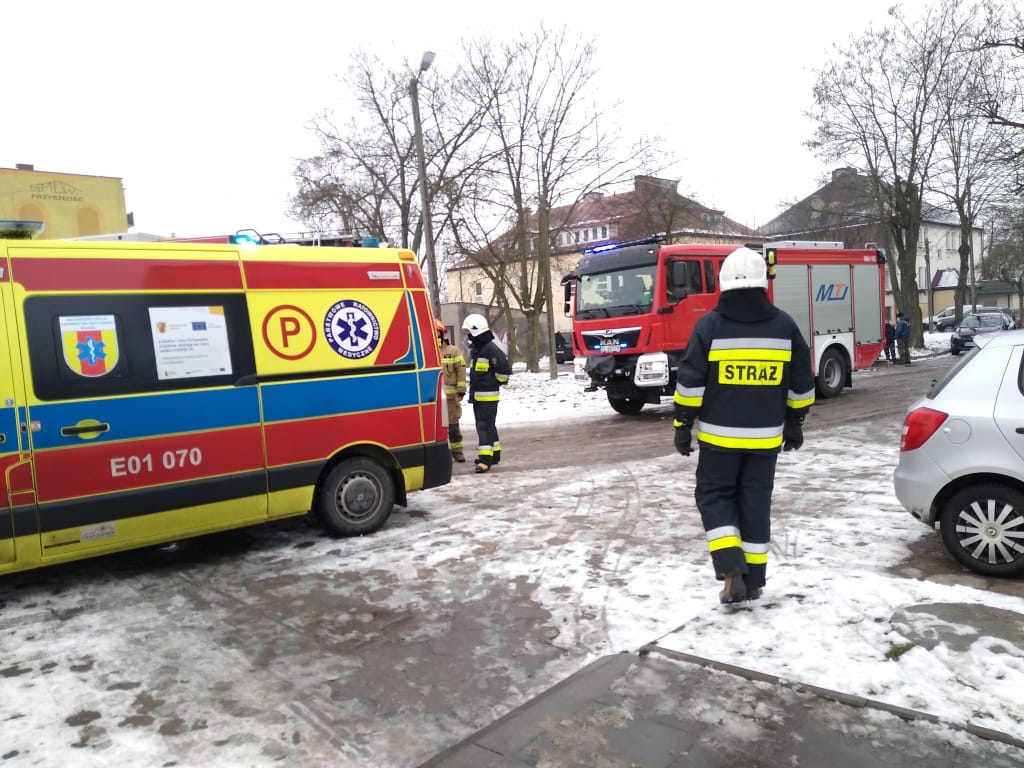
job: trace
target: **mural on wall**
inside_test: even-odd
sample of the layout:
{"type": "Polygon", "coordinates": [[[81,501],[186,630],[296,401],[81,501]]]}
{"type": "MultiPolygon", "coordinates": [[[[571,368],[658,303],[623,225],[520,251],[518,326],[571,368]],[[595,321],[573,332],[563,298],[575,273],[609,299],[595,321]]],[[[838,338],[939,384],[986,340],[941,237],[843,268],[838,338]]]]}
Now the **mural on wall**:
{"type": "Polygon", "coordinates": [[[127,232],[128,224],[123,184],[120,178],[57,173],[37,171],[30,167],[20,167],[14,169],[0,168],[0,219],[43,222],[45,227],[38,239],[57,239],[127,232]]]}

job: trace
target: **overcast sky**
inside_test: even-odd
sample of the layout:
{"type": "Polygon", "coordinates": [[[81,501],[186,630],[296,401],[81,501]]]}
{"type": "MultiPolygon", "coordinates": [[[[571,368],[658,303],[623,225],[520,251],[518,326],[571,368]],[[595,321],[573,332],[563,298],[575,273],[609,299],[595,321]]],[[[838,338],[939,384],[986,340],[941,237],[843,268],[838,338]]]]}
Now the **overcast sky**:
{"type": "MultiPolygon", "coordinates": [[[[749,226],[761,225],[778,213],[780,202],[805,198],[829,170],[803,147],[812,127],[803,115],[811,106],[812,71],[826,62],[833,47],[882,20],[892,0],[823,4],[814,0],[694,2],[609,6],[578,1],[522,0],[512,3],[448,2],[324,3],[319,0],[140,3],[115,1],[40,0],[6,4],[3,14],[6,85],[0,124],[0,168],[28,162],[40,170],[122,177],[138,231],[189,236],[253,229],[291,233],[301,228],[285,215],[295,161],[317,150],[307,121],[319,111],[342,103],[335,76],[345,71],[349,50],[360,45],[391,61],[418,64],[422,50],[435,50],[438,71],[454,62],[459,38],[484,33],[498,36],[562,23],[597,41],[600,90],[610,104],[619,100],[624,135],[635,139],[642,132],[663,135],[680,164],[681,191],[749,226]]],[[[929,5],[925,0],[905,0],[903,7],[917,11],[929,5]]]]}

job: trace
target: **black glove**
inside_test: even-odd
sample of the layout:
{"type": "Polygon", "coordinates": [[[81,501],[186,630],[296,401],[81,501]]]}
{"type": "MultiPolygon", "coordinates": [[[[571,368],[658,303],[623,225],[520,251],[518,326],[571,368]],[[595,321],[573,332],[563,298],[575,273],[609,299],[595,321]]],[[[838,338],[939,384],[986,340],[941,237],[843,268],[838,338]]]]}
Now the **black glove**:
{"type": "Polygon", "coordinates": [[[689,456],[692,451],[692,434],[691,429],[687,426],[680,426],[675,428],[674,433],[674,442],[676,450],[683,456],[689,456]]]}
{"type": "Polygon", "coordinates": [[[697,415],[697,411],[691,408],[685,407],[675,402],[674,409],[674,424],[675,428],[674,441],[676,450],[683,456],[689,456],[692,451],[692,435],[691,431],[697,415]]]}
{"type": "Polygon", "coordinates": [[[783,434],[783,451],[797,450],[801,448],[804,440],[802,430],[805,414],[802,413],[798,415],[787,415],[784,423],[783,434]]]}

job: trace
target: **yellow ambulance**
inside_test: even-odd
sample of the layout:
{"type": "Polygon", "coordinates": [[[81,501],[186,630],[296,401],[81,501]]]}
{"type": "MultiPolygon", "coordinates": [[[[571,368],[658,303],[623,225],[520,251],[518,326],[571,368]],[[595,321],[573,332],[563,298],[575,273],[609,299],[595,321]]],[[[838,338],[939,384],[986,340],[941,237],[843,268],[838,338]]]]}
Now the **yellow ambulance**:
{"type": "Polygon", "coordinates": [[[376,531],[411,491],[443,485],[452,478],[443,384],[428,295],[414,253],[401,249],[196,243],[83,242],[0,240],[0,492],[0,574],[314,512],[338,535],[357,535],[376,531]]]}

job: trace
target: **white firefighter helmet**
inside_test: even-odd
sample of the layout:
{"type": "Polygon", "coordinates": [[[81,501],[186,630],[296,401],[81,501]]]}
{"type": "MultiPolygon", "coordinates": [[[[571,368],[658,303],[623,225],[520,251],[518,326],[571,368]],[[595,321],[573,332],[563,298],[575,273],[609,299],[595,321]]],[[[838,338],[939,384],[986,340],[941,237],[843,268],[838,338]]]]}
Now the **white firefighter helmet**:
{"type": "Polygon", "coordinates": [[[474,313],[467,316],[463,321],[462,328],[472,336],[475,337],[489,330],[488,324],[486,318],[479,314],[474,313]]]}
{"type": "Polygon", "coordinates": [[[757,288],[768,289],[766,262],[760,254],[746,247],[741,247],[730,253],[723,263],[720,272],[720,288],[721,292],[745,288],[757,288]]]}

